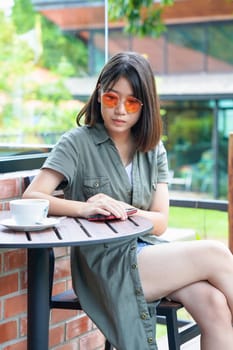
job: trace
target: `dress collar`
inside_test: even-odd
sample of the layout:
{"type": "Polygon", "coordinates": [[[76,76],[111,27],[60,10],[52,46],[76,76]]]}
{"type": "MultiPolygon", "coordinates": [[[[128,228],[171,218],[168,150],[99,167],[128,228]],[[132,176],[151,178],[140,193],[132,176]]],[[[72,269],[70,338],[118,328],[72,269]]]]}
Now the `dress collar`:
{"type": "Polygon", "coordinates": [[[103,123],[97,123],[92,127],[88,126],[89,129],[93,136],[94,141],[97,145],[105,142],[109,140],[110,138],[105,127],[103,123]]]}

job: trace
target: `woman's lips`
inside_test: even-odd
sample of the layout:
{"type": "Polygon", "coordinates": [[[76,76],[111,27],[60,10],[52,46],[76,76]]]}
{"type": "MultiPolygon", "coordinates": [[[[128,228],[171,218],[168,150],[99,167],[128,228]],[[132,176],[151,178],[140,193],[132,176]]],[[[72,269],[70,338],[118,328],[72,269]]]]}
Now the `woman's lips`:
{"type": "Polygon", "coordinates": [[[112,119],[112,120],[114,124],[118,124],[121,125],[127,123],[123,120],[119,119],[112,119]]]}

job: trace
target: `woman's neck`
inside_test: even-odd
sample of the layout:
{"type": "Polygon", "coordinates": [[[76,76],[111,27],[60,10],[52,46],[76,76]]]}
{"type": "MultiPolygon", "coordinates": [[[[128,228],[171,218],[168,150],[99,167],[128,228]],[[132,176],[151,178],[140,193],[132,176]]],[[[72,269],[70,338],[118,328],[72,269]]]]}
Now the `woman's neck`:
{"type": "Polygon", "coordinates": [[[133,138],[131,134],[126,137],[122,135],[121,137],[113,138],[114,143],[118,151],[123,164],[126,166],[130,163],[131,163],[136,149],[135,143],[133,138]]]}

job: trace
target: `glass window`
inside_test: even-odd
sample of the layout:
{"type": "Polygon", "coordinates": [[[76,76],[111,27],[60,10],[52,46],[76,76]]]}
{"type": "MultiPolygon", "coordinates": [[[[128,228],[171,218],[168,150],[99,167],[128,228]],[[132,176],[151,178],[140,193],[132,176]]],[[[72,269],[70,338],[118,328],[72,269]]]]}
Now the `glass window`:
{"type": "Polygon", "coordinates": [[[208,71],[213,72],[224,72],[233,71],[233,54],[232,56],[233,48],[233,42],[232,38],[233,28],[233,22],[226,23],[225,21],[221,23],[209,24],[208,29],[208,50],[207,54],[208,60],[208,71]]]}
{"type": "Polygon", "coordinates": [[[210,107],[209,101],[200,101],[170,102],[169,104],[164,101],[162,107],[164,123],[165,139],[164,141],[168,152],[169,167],[172,175],[170,189],[175,191],[178,190],[195,192],[206,197],[213,198],[214,193],[218,193],[218,197],[226,198],[227,194],[227,153],[228,137],[226,130],[229,126],[228,124],[233,118],[229,118],[230,111],[219,108],[218,115],[218,144],[217,149],[213,147],[214,123],[214,117],[215,113],[214,106],[210,107]]]}
{"type": "Polygon", "coordinates": [[[188,25],[174,26],[168,27],[167,36],[166,35],[167,40],[166,42],[167,48],[166,52],[167,56],[167,73],[171,74],[174,73],[183,73],[187,72],[191,73],[203,71],[204,62],[205,40],[205,33],[202,26],[188,25]]]}

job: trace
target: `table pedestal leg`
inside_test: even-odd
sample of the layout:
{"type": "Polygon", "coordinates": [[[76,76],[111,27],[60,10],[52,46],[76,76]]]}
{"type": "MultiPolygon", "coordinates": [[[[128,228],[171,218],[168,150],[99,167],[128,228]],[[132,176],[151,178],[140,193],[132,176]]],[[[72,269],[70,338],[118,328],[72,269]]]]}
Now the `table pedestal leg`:
{"type": "Polygon", "coordinates": [[[49,299],[49,249],[45,248],[33,248],[28,250],[28,341],[27,350],[48,350],[49,336],[49,318],[50,314],[49,299]]]}

